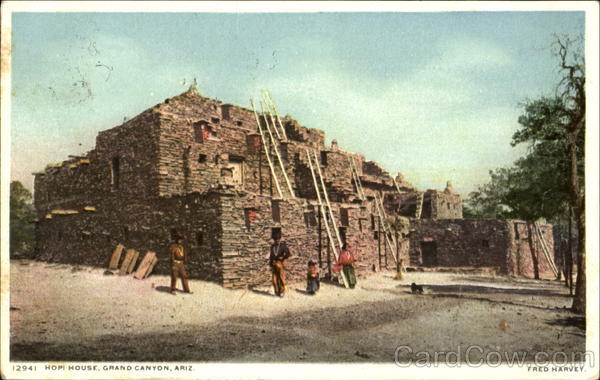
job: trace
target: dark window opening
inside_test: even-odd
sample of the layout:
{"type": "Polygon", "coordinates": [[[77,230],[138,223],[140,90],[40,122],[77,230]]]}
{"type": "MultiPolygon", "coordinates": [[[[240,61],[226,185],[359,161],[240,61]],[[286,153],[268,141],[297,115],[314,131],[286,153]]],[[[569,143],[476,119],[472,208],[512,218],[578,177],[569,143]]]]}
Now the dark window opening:
{"type": "Polygon", "coordinates": [[[236,121],[235,124],[237,126],[243,126],[243,122],[241,121],[236,121]]]}
{"type": "Polygon", "coordinates": [[[221,108],[221,113],[223,120],[230,120],[230,112],[231,106],[229,105],[222,105],[221,108]]]}
{"type": "Polygon", "coordinates": [[[280,207],[279,201],[273,200],[271,201],[272,217],[272,218],[274,222],[281,222],[280,207]]]}
{"type": "Polygon", "coordinates": [[[196,234],[196,245],[199,246],[203,244],[204,238],[203,240],[204,236],[203,231],[197,231],[196,234]]]}
{"type": "Polygon", "coordinates": [[[447,203],[447,207],[449,211],[451,208],[451,207],[450,203],[447,203]]]}
{"type": "Polygon", "coordinates": [[[325,151],[323,151],[320,153],[321,157],[321,163],[323,166],[327,166],[328,165],[327,160],[327,152],[325,151]]]}
{"type": "Polygon", "coordinates": [[[237,155],[234,155],[230,154],[229,157],[229,161],[231,162],[240,163],[244,161],[245,161],[245,157],[237,155]]]}
{"type": "Polygon", "coordinates": [[[219,124],[220,120],[220,119],[215,117],[211,117],[211,122],[214,124],[219,124]]]}
{"type": "Polygon", "coordinates": [[[199,154],[198,159],[198,163],[205,163],[207,160],[207,155],[205,154],[199,154]]]}
{"type": "Polygon", "coordinates": [[[371,229],[374,230],[375,230],[375,217],[372,213],[371,215],[371,229]]]}
{"type": "Polygon", "coordinates": [[[120,179],[120,161],[119,157],[115,157],[112,159],[111,174],[111,184],[113,188],[114,189],[119,189],[120,179]]]}
{"type": "Polygon", "coordinates": [[[193,122],[194,140],[197,143],[203,143],[205,138],[209,136],[205,136],[204,129],[204,127],[206,123],[205,121],[199,121],[194,123],[193,122]]]}
{"type": "Polygon", "coordinates": [[[349,226],[349,209],[345,208],[341,208],[340,211],[341,226],[349,226]]]}
{"type": "Polygon", "coordinates": [[[437,253],[437,242],[428,242],[422,241],[420,244],[421,247],[422,265],[427,267],[438,266],[437,253]]]}
{"type": "Polygon", "coordinates": [[[252,208],[246,208],[248,209],[244,209],[244,213],[245,221],[246,228],[250,228],[252,224],[256,222],[257,217],[257,213],[256,209],[252,208]]]}
{"type": "Polygon", "coordinates": [[[260,137],[259,135],[253,134],[249,134],[251,135],[247,135],[247,143],[248,151],[251,153],[256,153],[260,151],[261,144],[260,137]]]}
{"type": "Polygon", "coordinates": [[[489,248],[489,241],[487,240],[482,240],[482,247],[487,248],[489,248]]]}
{"type": "Polygon", "coordinates": [[[375,240],[379,240],[379,233],[378,231],[374,231],[373,239],[375,240]]]}
{"type": "Polygon", "coordinates": [[[345,227],[339,226],[338,229],[341,241],[342,241],[342,244],[345,244],[346,242],[346,236],[347,228],[345,227]]]}
{"type": "Polygon", "coordinates": [[[314,211],[310,211],[305,213],[304,212],[304,216],[305,224],[307,228],[311,227],[316,226],[317,222],[316,217],[316,215],[314,211]]]}

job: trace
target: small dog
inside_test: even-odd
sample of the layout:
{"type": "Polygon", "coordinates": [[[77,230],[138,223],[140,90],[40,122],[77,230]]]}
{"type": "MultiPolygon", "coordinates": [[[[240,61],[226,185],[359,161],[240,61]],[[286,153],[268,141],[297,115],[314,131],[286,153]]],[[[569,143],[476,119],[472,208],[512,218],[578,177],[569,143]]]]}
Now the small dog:
{"type": "Polygon", "coordinates": [[[411,285],[411,293],[414,294],[423,294],[423,287],[413,282],[411,285]]]}

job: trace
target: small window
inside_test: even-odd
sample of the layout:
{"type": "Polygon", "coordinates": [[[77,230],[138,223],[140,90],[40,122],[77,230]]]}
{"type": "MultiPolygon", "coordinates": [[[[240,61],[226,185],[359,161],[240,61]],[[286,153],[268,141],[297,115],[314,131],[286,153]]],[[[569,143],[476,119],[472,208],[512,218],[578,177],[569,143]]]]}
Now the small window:
{"type": "Polygon", "coordinates": [[[230,120],[230,113],[231,105],[222,105],[221,108],[221,113],[223,120],[230,120]]]}
{"type": "Polygon", "coordinates": [[[489,248],[489,241],[484,239],[483,241],[482,239],[482,247],[485,248],[489,248]]]}
{"type": "Polygon", "coordinates": [[[252,208],[245,208],[244,211],[245,220],[246,228],[250,228],[252,224],[256,222],[257,217],[257,213],[256,209],[252,208]]]}
{"type": "Polygon", "coordinates": [[[197,231],[196,234],[196,244],[197,246],[201,246],[202,245],[204,240],[203,241],[204,236],[203,231],[197,231]]]}
{"type": "Polygon", "coordinates": [[[207,160],[207,155],[205,154],[199,154],[198,159],[198,163],[205,163],[207,160]]]}
{"type": "Polygon", "coordinates": [[[450,203],[447,203],[447,207],[449,211],[451,208],[451,207],[450,203]]]}
{"type": "Polygon", "coordinates": [[[243,126],[243,122],[241,121],[236,121],[235,124],[237,126],[241,126],[239,127],[243,126]]]}
{"type": "Polygon", "coordinates": [[[204,121],[200,121],[193,123],[194,141],[197,143],[203,143],[206,136],[204,134],[204,125],[207,123],[204,121]]]}
{"type": "Polygon", "coordinates": [[[371,229],[374,230],[375,230],[375,216],[372,214],[370,215],[371,219],[371,229]]]}
{"type": "Polygon", "coordinates": [[[375,240],[379,240],[379,233],[378,231],[374,231],[373,239],[375,240]]]}
{"type": "Polygon", "coordinates": [[[259,135],[255,134],[250,134],[248,135],[247,136],[247,147],[249,152],[252,153],[256,153],[260,151],[261,144],[260,137],[259,135]]]}
{"type": "Polygon", "coordinates": [[[316,220],[316,216],[314,211],[310,211],[305,213],[304,212],[304,216],[305,224],[307,228],[311,227],[316,226],[317,222],[316,220]]]}
{"type": "Polygon", "coordinates": [[[211,117],[211,123],[215,124],[219,124],[220,123],[220,119],[215,117],[211,117]]]}
{"type": "Polygon", "coordinates": [[[281,222],[280,207],[279,201],[273,200],[271,201],[272,217],[272,218],[274,222],[281,222]]]}
{"type": "Polygon", "coordinates": [[[341,226],[349,226],[349,209],[345,208],[341,208],[340,211],[341,226]]]}
{"type": "Polygon", "coordinates": [[[341,241],[342,241],[342,244],[345,244],[346,242],[346,234],[347,228],[342,226],[341,225],[338,229],[341,241]]]}
{"type": "Polygon", "coordinates": [[[120,161],[119,157],[113,157],[112,161],[111,172],[111,183],[112,187],[114,190],[119,189],[120,181],[120,161]]]}
{"type": "Polygon", "coordinates": [[[323,166],[327,166],[328,165],[327,160],[327,152],[325,151],[323,151],[320,153],[321,157],[321,163],[323,166]]]}

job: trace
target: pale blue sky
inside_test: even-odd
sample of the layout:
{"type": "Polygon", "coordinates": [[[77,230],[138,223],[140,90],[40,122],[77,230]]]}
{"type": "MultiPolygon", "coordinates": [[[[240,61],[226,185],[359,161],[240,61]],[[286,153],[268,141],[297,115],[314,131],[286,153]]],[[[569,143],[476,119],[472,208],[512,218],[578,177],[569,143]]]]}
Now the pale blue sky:
{"type": "Polygon", "coordinates": [[[442,13],[316,13],[309,14],[105,13],[13,13],[12,138],[12,177],[31,187],[34,172],[48,164],[92,149],[98,132],[120,124],[125,116],[130,118],[155,104],[180,93],[196,78],[202,94],[247,107],[249,96],[258,97],[262,88],[269,88],[283,115],[288,113],[304,125],[324,130],[328,142],[335,137],[343,149],[361,152],[393,173],[400,171],[419,188],[444,188],[446,179],[452,180],[456,189],[464,195],[488,179],[488,170],[509,164],[524,151],[509,146],[520,112],[518,105],[522,100],[551,94],[557,80],[556,61],[549,51],[554,33],[576,36],[584,32],[584,12],[450,12],[442,13]]]}

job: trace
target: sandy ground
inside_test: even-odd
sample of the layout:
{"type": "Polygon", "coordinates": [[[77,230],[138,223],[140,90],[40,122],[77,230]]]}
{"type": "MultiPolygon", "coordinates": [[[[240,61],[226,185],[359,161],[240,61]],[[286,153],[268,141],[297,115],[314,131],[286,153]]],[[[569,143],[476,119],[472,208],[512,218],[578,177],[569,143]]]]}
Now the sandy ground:
{"type": "Polygon", "coordinates": [[[274,297],[270,289],[227,290],[214,283],[191,280],[192,294],[170,295],[168,276],[152,276],[144,280],[137,280],[130,276],[105,276],[101,268],[79,267],[20,260],[11,262],[11,360],[78,361],[184,361],[195,362],[218,361],[241,362],[394,362],[397,346],[409,345],[414,354],[402,351],[401,359],[415,358],[417,352],[455,351],[463,353],[474,344],[481,348],[470,350],[472,360],[491,351],[514,353],[526,352],[529,358],[538,351],[571,353],[585,350],[585,320],[567,310],[571,302],[567,289],[558,282],[446,273],[407,272],[403,281],[394,280],[391,272],[379,273],[360,278],[358,287],[352,290],[325,283],[316,297],[304,294],[304,284],[290,284],[286,298],[274,297]],[[409,288],[411,281],[424,285],[425,295],[412,295],[409,288]]]}

